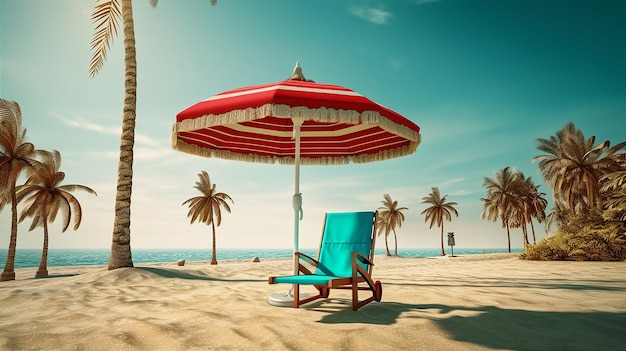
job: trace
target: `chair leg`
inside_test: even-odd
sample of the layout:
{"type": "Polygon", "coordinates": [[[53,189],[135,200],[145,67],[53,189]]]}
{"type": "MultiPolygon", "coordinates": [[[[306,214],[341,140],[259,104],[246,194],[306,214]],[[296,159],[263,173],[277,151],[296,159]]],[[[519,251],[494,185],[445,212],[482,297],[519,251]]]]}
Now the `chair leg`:
{"type": "Polygon", "coordinates": [[[354,282],[352,285],[352,307],[353,311],[357,311],[360,306],[359,307],[358,292],[359,288],[357,282],[354,282]]]}
{"type": "Polygon", "coordinates": [[[357,311],[360,308],[368,304],[373,301],[380,302],[382,299],[382,285],[380,281],[374,282],[366,278],[365,282],[369,285],[369,288],[363,287],[359,289],[358,283],[352,284],[352,307],[353,311],[357,311]],[[358,289],[368,290],[372,292],[372,296],[362,301],[358,301],[358,289]]]}
{"type": "Polygon", "coordinates": [[[375,300],[376,302],[380,302],[382,298],[382,285],[380,281],[376,281],[375,283],[374,292],[375,300]]]}
{"type": "Polygon", "coordinates": [[[301,299],[300,298],[299,285],[294,285],[294,292],[294,307],[297,308],[300,306],[316,300],[322,298],[327,298],[329,294],[330,290],[328,287],[319,286],[315,286],[318,291],[318,294],[314,295],[301,299]]]}
{"type": "Polygon", "coordinates": [[[297,284],[295,284],[293,288],[293,299],[294,299],[293,303],[293,307],[295,308],[299,308],[299,285],[297,284]]]}

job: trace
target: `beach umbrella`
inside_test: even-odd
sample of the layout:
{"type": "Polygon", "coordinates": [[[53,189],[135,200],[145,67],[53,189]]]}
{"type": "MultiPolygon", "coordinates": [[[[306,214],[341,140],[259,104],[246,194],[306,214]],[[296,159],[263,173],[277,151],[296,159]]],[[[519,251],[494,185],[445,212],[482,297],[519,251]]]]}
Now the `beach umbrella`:
{"type": "Polygon", "coordinates": [[[273,83],[240,88],[223,92],[195,104],[177,114],[172,133],[172,147],[177,150],[195,155],[251,162],[288,164],[295,166],[295,189],[292,201],[294,212],[294,252],[298,251],[299,222],[302,218],[302,197],[300,191],[300,165],[326,165],[374,162],[409,155],[415,151],[421,140],[420,129],[416,124],[397,113],[347,88],[336,85],[316,83],[304,77],[301,68],[297,62],[291,77],[285,80],[273,83]]]}

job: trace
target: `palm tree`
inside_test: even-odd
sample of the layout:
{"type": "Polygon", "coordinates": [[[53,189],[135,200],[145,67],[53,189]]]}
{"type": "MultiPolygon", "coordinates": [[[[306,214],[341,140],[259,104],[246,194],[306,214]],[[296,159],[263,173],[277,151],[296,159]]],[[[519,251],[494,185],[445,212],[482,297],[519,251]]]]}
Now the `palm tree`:
{"type": "Polygon", "coordinates": [[[536,244],[536,240],[532,218],[537,216],[540,223],[545,217],[545,212],[541,213],[538,212],[538,207],[543,206],[543,211],[545,211],[546,202],[537,191],[537,187],[533,182],[531,177],[526,178],[522,172],[518,171],[516,175],[520,183],[515,191],[515,195],[519,198],[519,202],[512,209],[510,226],[513,228],[521,228],[523,233],[524,247],[530,244],[528,237],[527,223],[530,223],[532,229],[534,241],[536,244]]]}
{"type": "Polygon", "coordinates": [[[394,254],[397,256],[397,241],[396,228],[400,228],[405,217],[402,211],[409,209],[405,207],[398,207],[398,202],[392,200],[389,194],[384,194],[384,200],[380,202],[384,205],[378,208],[379,213],[378,216],[378,235],[384,232],[385,236],[386,252],[387,256],[391,256],[388,246],[387,237],[393,231],[395,243],[394,254]]]}
{"type": "Polygon", "coordinates": [[[455,207],[458,203],[454,202],[446,202],[447,195],[441,197],[438,187],[433,187],[430,194],[422,199],[422,204],[428,204],[432,205],[424,210],[420,213],[425,215],[425,222],[431,221],[429,228],[432,228],[435,224],[439,227],[441,227],[441,255],[445,256],[443,235],[444,231],[444,226],[443,224],[444,220],[449,221],[453,220],[451,214],[455,214],[458,218],[458,212],[455,207]]]}
{"type": "Polygon", "coordinates": [[[48,276],[47,264],[48,248],[48,222],[54,222],[60,209],[64,222],[62,232],[66,232],[74,213],[74,231],[79,228],[82,217],[82,209],[79,202],[70,192],[78,190],[83,190],[92,194],[97,195],[95,191],[88,187],[81,185],[59,185],[65,179],[65,173],[60,171],[61,157],[60,153],[55,150],[51,152],[44,151],[41,155],[42,159],[39,165],[27,170],[28,179],[25,184],[17,187],[17,201],[20,202],[25,199],[25,206],[19,219],[21,223],[26,217],[33,217],[30,231],[39,226],[43,226],[44,232],[44,240],[41,261],[35,276],[40,277],[48,276]]]}
{"type": "Polygon", "coordinates": [[[384,222],[379,214],[377,217],[376,222],[377,232],[377,236],[379,236],[384,233],[385,234],[384,236],[386,248],[386,254],[387,256],[391,256],[388,245],[388,239],[387,241],[388,236],[391,232],[391,229],[388,229],[385,222],[384,222]]]}
{"type": "Polygon", "coordinates": [[[554,202],[554,206],[550,210],[546,217],[546,231],[550,230],[553,224],[559,227],[562,225],[567,224],[569,218],[573,218],[575,212],[565,205],[561,199],[555,197],[554,202]]]}
{"type": "Polygon", "coordinates": [[[33,144],[25,141],[25,137],[26,129],[22,127],[22,117],[21,110],[17,102],[9,100],[0,99],[0,210],[5,204],[10,203],[12,216],[11,219],[11,229],[10,240],[5,267],[0,277],[0,281],[15,280],[14,266],[16,250],[17,234],[17,213],[16,182],[22,170],[33,167],[38,163],[35,158],[41,152],[35,149],[33,144]]]}
{"type": "Polygon", "coordinates": [[[602,185],[601,190],[606,194],[607,200],[605,204],[605,211],[604,215],[605,219],[609,220],[626,222],[626,156],[622,166],[622,170],[613,172],[603,176],[599,179],[602,185]]]}
{"type": "Polygon", "coordinates": [[[532,218],[535,218],[540,223],[547,219],[545,212],[547,205],[547,200],[543,197],[547,194],[538,191],[539,185],[534,184],[530,176],[525,181],[524,193],[522,195],[524,201],[525,207],[524,211],[526,215],[526,221],[530,223],[533,237],[533,244],[536,244],[536,237],[532,218]]]}
{"type": "Polygon", "coordinates": [[[584,134],[570,122],[548,139],[537,139],[537,148],[547,154],[537,156],[532,159],[533,162],[539,162],[539,169],[542,173],[547,183],[551,185],[555,198],[563,199],[563,203],[576,212],[582,211],[586,212],[593,208],[601,209],[605,198],[600,190],[599,177],[620,169],[620,161],[624,155],[618,152],[626,146],[625,141],[610,148],[610,141],[605,141],[595,145],[595,136],[585,139],[584,134]]]}
{"type": "Polygon", "coordinates": [[[487,190],[487,194],[486,198],[480,198],[484,203],[484,208],[481,217],[494,222],[500,219],[502,223],[502,227],[507,229],[508,247],[508,252],[511,252],[511,247],[510,230],[511,224],[515,224],[516,218],[520,208],[523,208],[523,203],[519,195],[521,189],[525,183],[521,178],[519,172],[511,170],[508,166],[497,172],[495,179],[486,177],[483,184],[487,190]]]}
{"type": "Polygon", "coordinates": [[[226,200],[234,203],[230,196],[225,193],[216,192],[216,184],[212,184],[206,171],[202,171],[199,175],[200,180],[194,188],[201,192],[202,195],[188,199],[181,205],[189,204],[189,211],[187,216],[191,218],[192,225],[196,220],[212,225],[212,256],[211,265],[217,265],[216,254],[215,220],[218,227],[221,223],[221,206],[230,214],[231,210],[226,200]]]}
{"type": "MultiPolygon", "coordinates": [[[[134,29],[134,23],[131,0],[97,0],[91,18],[95,24],[95,30],[91,43],[93,54],[89,69],[89,75],[94,78],[104,65],[111,42],[116,35],[120,18],[122,19],[125,57],[125,90],[122,127],[115,208],[115,212],[110,260],[108,268],[113,269],[124,267],[133,267],[132,255],[130,245],[130,223],[132,183],[133,152],[135,133],[137,77],[136,51],[134,29]]],[[[159,0],[150,0],[151,7],[156,7],[159,0]]],[[[215,5],[218,0],[210,0],[211,4],[215,5]]]]}

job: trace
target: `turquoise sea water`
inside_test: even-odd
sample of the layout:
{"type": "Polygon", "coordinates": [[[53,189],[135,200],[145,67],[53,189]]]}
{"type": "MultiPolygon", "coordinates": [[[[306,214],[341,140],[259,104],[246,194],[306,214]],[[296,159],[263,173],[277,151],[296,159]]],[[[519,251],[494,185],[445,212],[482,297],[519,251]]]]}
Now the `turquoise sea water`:
{"type": "MultiPolygon", "coordinates": [[[[109,261],[110,249],[50,249],[48,255],[48,267],[61,266],[107,265],[109,261]]],[[[134,264],[157,262],[175,262],[180,259],[188,261],[206,261],[211,259],[211,249],[132,249],[133,260],[134,264]]],[[[217,260],[248,260],[254,257],[265,258],[288,258],[293,256],[291,249],[221,249],[217,248],[217,260]]],[[[41,249],[18,249],[16,253],[15,268],[32,267],[38,267],[41,257],[41,249]]],[[[405,257],[434,257],[440,255],[440,249],[398,249],[398,255],[405,257]]],[[[505,253],[508,249],[470,249],[454,248],[454,255],[465,255],[489,253],[505,253]]],[[[8,249],[0,249],[0,265],[5,263],[8,249]]],[[[305,253],[315,257],[317,249],[300,249],[305,253]]],[[[386,249],[376,249],[376,254],[384,254],[386,249]]],[[[515,252],[522,252],[522,249],[511,249],[515,252]]],[[[445,253],[450,254],[449,247],[445,253]]]]}

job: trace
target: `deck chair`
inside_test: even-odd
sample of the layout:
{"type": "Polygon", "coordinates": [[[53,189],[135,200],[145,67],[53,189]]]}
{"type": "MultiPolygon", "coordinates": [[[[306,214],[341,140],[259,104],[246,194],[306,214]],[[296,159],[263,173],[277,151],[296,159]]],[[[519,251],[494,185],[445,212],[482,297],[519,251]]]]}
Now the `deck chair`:
{"type": "Polygon", "coordinates": [[[295,258],[298,263],[298,271],[295,275],[270,277],[269,284],[284,283],[293,285],[294,308],[321,298],[327,298],[331,289],[352,289],[352,306],[353,312],[373,301],[380,302],[382,295],[382,284],[378,281],[374,282],[371,277],[373,262],[376,232],[376,212],[344,212],[342,213],[328,213],[327,212],[317,259],[300,252],[295,252],[295,258]],[[313,285],[317,290],[317,294],[300,300],[299,285],[313,285]],[[359,290],[371,290],[372,296],[362,301],[357,300],[359,290]],[[309,267],[316,267],[312,273],[302,262],[307,262],[309,267]]]}

